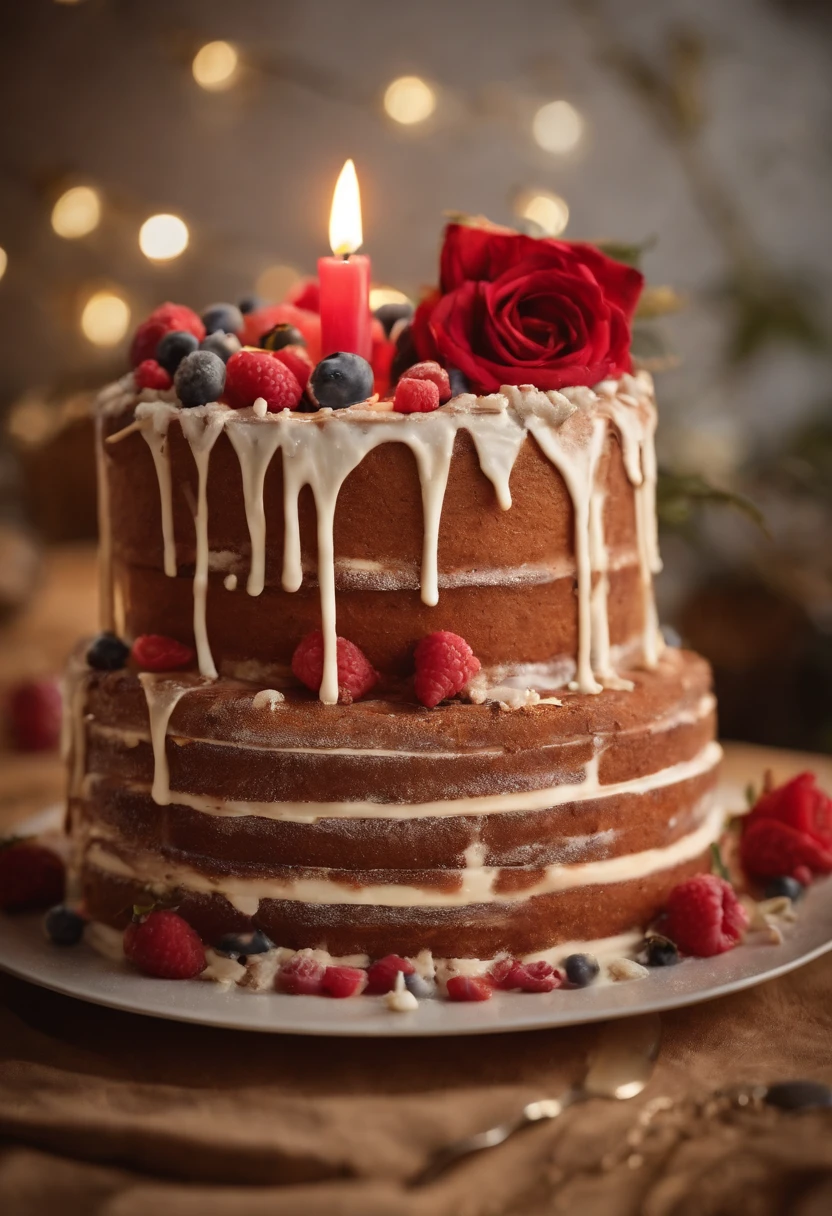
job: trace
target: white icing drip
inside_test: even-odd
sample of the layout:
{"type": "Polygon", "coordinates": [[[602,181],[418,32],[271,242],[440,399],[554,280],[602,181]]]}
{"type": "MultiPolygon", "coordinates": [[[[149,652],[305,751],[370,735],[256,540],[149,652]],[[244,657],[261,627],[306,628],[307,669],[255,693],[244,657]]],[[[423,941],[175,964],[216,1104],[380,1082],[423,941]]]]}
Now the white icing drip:
{"type": "Polygon", "coordinates": [[[228,437],[238,456],[242,475],[245,509],[251,544],[251,563],[247,587],[248,595],[260,596],[265,582],[265,560],[266,526],[264,506],[264,486],[267,469],[280,443],[282,433],[278,427],[267,427],[252,425],[239,425],[228,428],[228,437]]]}
{"type": "MultiPolygon", "coordinates": [[[[102,630],[113,632],[115,625],[113,578],[112,535],[109,486],[108,461],[104,436],[104,413],[102,409],[96,416],[97,515],[99,535],[98,560],[99,595],[99,617],[102,630]]],[[[103,403],[105,399],[103,393],[98,402],[103,403]]]]}
{"type": "Polygon", "coordinates": [[[169,405],[165,410],[154,403],[143,403],[136,407],[135,416],[137,421],[149,420],[149,425],[143,426],[141,432],[151,451],[156,471],[160,495],[162,532],[164,556],[164,572],[169,577],[175,577],[177,573],[176,548],[174,532],[170,460],[168,444],[169,421],[179,413],[174,405],[169,405]]]}
{"type": "Polygon", "coordinates": [[[225,407],[214,404],[195,409],[180,412],[180,425],[192,451],[198,474],[197,510],[195,520],[196,544],[196,557],[193,590],[194,609],[193,622],[199,669],[202,675],[215,680],[217,675],[207,634],[206,611],[209,560],[207,482],[210,453],[231,412],[225,407]]]}
{"type": "Polygon", "coordinates": [[[157,805],[170,805],[171,799],[169,768],[166,753],[167,730],[173,710],[185,694],[193,690],[194,684],[151,673],[140,673],[139,678],[145,693],[148,711],[150,734],[154,758],[154,777],[150,795],[157,805]]]}

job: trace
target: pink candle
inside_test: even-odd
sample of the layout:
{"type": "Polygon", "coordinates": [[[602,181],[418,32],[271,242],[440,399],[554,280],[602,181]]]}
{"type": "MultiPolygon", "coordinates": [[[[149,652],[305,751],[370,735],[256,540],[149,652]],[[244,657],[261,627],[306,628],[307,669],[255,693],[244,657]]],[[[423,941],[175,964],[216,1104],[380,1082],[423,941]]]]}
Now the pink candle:
{"type": "Polygon", "coordinates": [[[320,309],[323,356],[339,351],[352,352],[370,360],[372,348],[369,305],[370,259],[356,253],[363,241],[359,187],[353,161],[347,160],[336,183],[330,219],[329,234],[333,256],[319,259],[320,309]]]}

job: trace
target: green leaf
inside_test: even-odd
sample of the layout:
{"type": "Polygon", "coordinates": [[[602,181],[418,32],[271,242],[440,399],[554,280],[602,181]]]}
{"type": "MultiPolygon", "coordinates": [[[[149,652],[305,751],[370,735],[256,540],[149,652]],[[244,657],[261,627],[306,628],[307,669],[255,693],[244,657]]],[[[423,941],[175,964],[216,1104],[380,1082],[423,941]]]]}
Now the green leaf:
{"type": "Polygon", "coordinates": [[[593,243],[610,258],[636,268],[640,268],[645,253],[655,246],[657,238],[652,236],[639,243],[627,243],[615,241],[600,240],[593,243]]]}
{"type": "Polygon", "coordinates": [[[730,506],[743,514],[770,538],[769,532],[762,512],[746,495],[712,486],[705,478],[698,474],[675,474],[660,469],[657,485],[657,513],[661,522],[672,527],[681,527],[690,521],[697,508],[703,505],[730,506]]]}
{"type": "Polygon", "coordinates": [[[753,783],[748,783],[745,789],[745,797],[748,808],[751,809],[755,806],[758,799],[757,793],[753,783]]]}
{"type": "Polygon", "coordinates": [[[667,370],[678,365],[680,358],[670,344],[665,333],[657,323],[636,323],[632,328],[630,352],[638,367],[653,372],[659,372],[667,370]]]}
{"type": "Polygon", "coordinates": [[[637,321],[659,317],[680,311],[686,307],[688,302],[687,297],[670,286],[666,285],[653,286],[647,285],[643,289],[636,311],[636,317],[637,321]]]}
{"type": "Polygon", "coordinates": [[[730,882],[730,876],[722,855],[719,843],[715,842],[710,845],[711,859],[711,871],[726,881],[730,882]]]}

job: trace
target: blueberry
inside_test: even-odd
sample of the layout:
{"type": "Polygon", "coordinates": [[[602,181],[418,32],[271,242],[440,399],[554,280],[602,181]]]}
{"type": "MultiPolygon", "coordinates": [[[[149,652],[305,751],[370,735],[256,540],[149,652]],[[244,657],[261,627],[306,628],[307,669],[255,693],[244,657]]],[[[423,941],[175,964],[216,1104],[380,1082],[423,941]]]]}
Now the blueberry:
{"type": "Polygon", "coordinates": [[[660,935],[653,935],[646,939],[645,959],[648,967],[662,967],[674,965],[680,962],[679,952],[675,944],[670,940],[660,935]]]}
{"type": "Polygon", "coordinates": [[[78,944],[82,937],[86,921],[75,911],[63,905],[57,905],[48,911],[44,920],[44,926],[47,936],[52,943],[59,946],[70,946],[78,944]]]}
{"type": "Polygon", "coordinates": [[[824,1083],[808,1081],[780,1082],[769,1086],[764,1099],[767,1104],[786,1110],[798,1110],[814,1108],[832,1108],[832,1088],[824,1083]]]}
{"type": "Polygon", "coordinates": [[[789,876],[780,876],[769,880],[764,889],[764,898],[769,899],[781,897],[786,897],[794,901],[800,899],[805,892],[805,887],[797,880],[789,876]]]}
{"type": "Polygon", "coordinates": [[[234,957],[247,956],[265,953],[274,948],[274,944],[262,930],[257,929],[250,932],[224,934],[217,946],[218,952],[234,957]]]}
{"type": "Polygon", "coordinates": [[[179,365],[186,356],[198,349],[199,341],[194,335],[186,331],[172,331],[165,334],[160,340],[156,348],[156,360],[170,375],[174,375],[179,365]]]}
{"type": "Polygon", "coordinates": [[[407,325],[399,334],[395,342],[395,352],[391,364],[390,374],[392,383],[395,384],[405,371],[416,363],[419,358],[413,338],[411,325],[407,325]]]}
{"type": "Polygon", "coordinates": [[[414,309],[410,302],[382,304],[373,314],[376,319],[380,321],[385,330],[385,334],[389,337],[395,324],[402,320],[407,320],[413,315],[414,309]]]}
{"type": "Polygon", "coordinates": [[[238,304],[240,312],[245,315],[258,310],[265,306],[265,301],[259,296],[255,294],[249,294],[241,299],[238,304]]]}
{"type": "Polygon", "coordinates": [[[235,353],[241,349],[241,343],[235,334],[217,331],[208,335],[200,344],[199,350],[208,351],[220,357],[225,363],[235,353]]]}
{"type": "Polygon", "coordinates": [[[410,992],[419,1000],[429,999],[435,995],[436,990],[436,986],[434,982],[424,978],[415,972],[404,976],[404,980],[405,988],[410,992]]]}
{"type": "Polygon", "coordinates": [[[312,373],[309,384],[310,394],[318,406],[324,408],[340,409],[367,399],[373,393],[373,373],[370,364],[362,357],[354,353],[338,352],[328,356],[319,363],[312,373]]]}
{"type": "Polygon", "coordinates": [[[262,335],[258,343],[262,348],[272,351],[277,351],[289,345],[306,345],[306,341],[302,333],[296,326],[284,322],[276,324],[273,328],[262,335]]]}
{"type": "Polygon", "coordinates": [[[661,626],[661,631],[665,644],[670,648],[680,648],[684,645],[681,636],[673,626],[666,624],[661,626]]]}
{"type": "Polygon", "coordinates": [[[177,369],[174,379],[174,386],[180,402],[186,408],[194,407],[217,400],[223,390],[225,383],[225,364],[219,356],[209,351],[201,351],[197,350],[187,356],[177,369]]]}
{"type": "Polygon", "coordinates": [[[242,330],[244,322],[241,310],[235,305],[227,303],[219,303],[210,306],[204,311],[201,318],[205,327],[207,335],[219,332],[230,334],[235,334],[242,330]]]}
{"type": "Polygon", "coordinates": [[[459,369],[453,368],[449,368],[448,373],[452,396],[456,396],[470,391],[470,385],[466,376],[459,369]]]}
{"type": "Polygon", "coordinates": [[[597,977],[600,969],[598,961],[592,955],[584,954],[572,954],[565,959],[563,965],[567,978],[572,985],[578,987],[586,987],[593,983],[597,977]]]}
{"type": "Polygon", "coordinates": [[[91,668],[101,671],[113,671],[123,669],[130,654],[130,648],[119,638],[111,632],[103,632],[96,637],[88,649],[86,656],[86,662],[91,668]]]}

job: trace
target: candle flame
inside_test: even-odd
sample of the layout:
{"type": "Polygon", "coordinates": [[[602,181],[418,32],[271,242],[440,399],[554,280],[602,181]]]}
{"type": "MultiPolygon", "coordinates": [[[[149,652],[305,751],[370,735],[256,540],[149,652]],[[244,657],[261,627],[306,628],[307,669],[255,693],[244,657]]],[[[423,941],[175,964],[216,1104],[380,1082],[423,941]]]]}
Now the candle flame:
{"type": "Polygon", "coordinates": [[[363,243],[363,237],[359,185],[353,159],[347,159],[337,181],[334,193],[329,225],[329,239],[333,253],[337,255],[348,255],[356,252],[363,243]]]}

